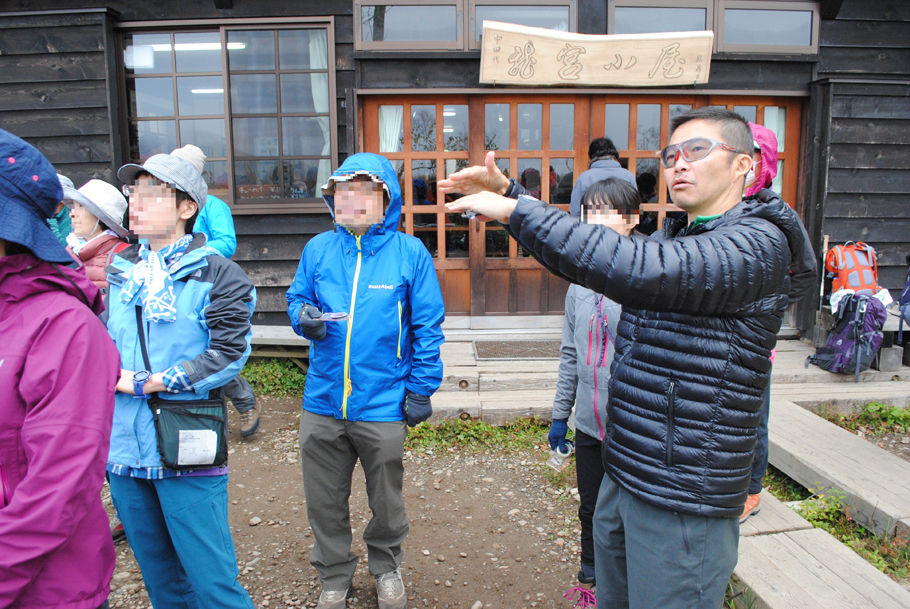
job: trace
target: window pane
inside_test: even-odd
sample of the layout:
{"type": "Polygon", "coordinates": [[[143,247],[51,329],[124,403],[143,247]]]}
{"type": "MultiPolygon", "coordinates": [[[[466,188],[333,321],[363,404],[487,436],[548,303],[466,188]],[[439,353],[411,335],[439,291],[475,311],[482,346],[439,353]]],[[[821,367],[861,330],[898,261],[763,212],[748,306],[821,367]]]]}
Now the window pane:
{"type": "Polygon", "coordinates": [[[569,204],[573,185],[573,171],[574,161],[570,158],[550,159],[551,168],[550,187],[550,202],[556,204],[569,204]]]}
{"type": "Polygon", "coordinates": [[[283,117],[282,122],[282,137],[283,155],[288,156],[310,156],[327,154],[330,148],[328,138],[330,131],[328,117],[283,117]]]}
{"type": "Polygon", "coordinates": [[[457,41],[458,21],[455,5],[407,5],[399,6],[371,5],[361,7],[362,38],[363,42],[378,41],[457,41]]]}
{"type": "Polygon", "coordinates": [[[172,48],[169,34],[136,34],[131,36],[126,36],[124,43],[124,65],[127,71],[137,74],[151,74],[170,73],[172,69],[172,48]]]}
{"type": "Polygon", "coordinates": [[[673,118],[690,110],[692,105],[674,104],[669,104],[668,121],[668,133],[672,132],[671,131],[670,127],[673,118]]]}
{"type": "Polygon", "coordinates": [[[183,116],[196,115],[220,115],[224,113],[224,90],[222,84],[222,78],[218,76],[208,76],[204,77],[177,77],[177,89],[179,114],[183,116]]]}
{"type": "Polygon", "coordinates": [[[199,147],[210,157],[226,157],[225,125],[223,119],[199,119],[195,120],[180,120],[180,137],[182,145],[193,144],[199,147]]]}
{"type": "Polygon", "coordinates": [[[542,104],[518,104],[518,150],[540,150],[542,147],[542,104]]]}
{"type": "Polygon", "coordinates": [[[756,122],[756,106],[734,106],[734,111],[744,117],[747,121],[752,122],[756,122]]]}
{"type": "Polygon", "coordinates": [[[136,125],[136,130],[138,145],[138,157],[142,161],[155,154],[162,153],[168,153],[177,147],[176,126],[175,121],[139,121],[136,125]]]}
{"type": "Polygon", "coordinates": [[[231,84],[231,95],[232,113],[239,114],[274,113],[278,111],[275,74],[254,74],[240,75],[232,74],[230,78],[231,84]]]}
{"type": "Polygon", "coordinates": [[[518,158],[519,183],[528,191],[530,195],[536,198],[540,198],[541,194],[541,159],[536,159],[518,158]]]}
{"type": "Polygon", "coordinates": [[[280,78],[281,96],[281,111],[287,113],[304,113],[327,112],[328,96],[326,74],[316,74],[306,73],[304,74],[281,74],[280,78]],[[326,108],[323,110],[317,110],[317,101],[319,108],[326,108]]]}
{"type": "Polygon", "coordinates": [[[778,160],[778,170],[776,176],[772,180],[771,189],[779,195],[782,193],[782,182],[784,169],[782,160],[778,160]]]}
{"type": "Polygon", "coordinates": [[[637,116],[637,149],[642,150],[656,150],[659,148],[660,124],[660,104],[639,104],[637,116]]]}
{"type": "MultiPolygon", "coordinates": [[[[455,172],[468,167],[469,163],[467,159],[446,159],[444,162],[444,175],[447,177],[455,172]]],[[[461,197],[463,195],[451,193],[446,193],[444,202],[450,202],[461,197]]]]}
{"type": "Polygon", "coordinates": [[[208,186],[208,193],[223,199],[227,197],[228,192],[227,161],[212,161],[206,160],[202,174],[208,186]]]}
{"type": "Polygon", "coordinates": [[[742,9],[724,9],[724,43],[730,45],[773,45],[810,46],[812,30],[812,11],[776,10],[742,9]]]}
{"type": "Polygon", "coordinates": [[[433,209],[429,207],[435,205],[436,197],[436,162],[431,160],[414,160],[412,164],[412,201],[414,206],[422,206],[428,208],[428,213],[415,213],[413,217],[414,234],[424,245],[432,255],[438,256],[437,215],[433,209]]]}
{"type": "Polygon", "coordinates": [[[474,37],[478,42],[482,36],[482,25],[484,20],[490,20],[551,29],[565,32],[569,32],[569,8],[565,6],[516,5],[484,5],[475,7],[475,26],[474,37]]]}
{"type": "Polygon", "coordinates": [[[379,126],[380,152],[401,152],[403,149],[403,106],[399,105],[384,105],[379,107],[379,126]]]}
{"type": "Polygon", "coordinates": [[[273,70],[275,66],[275,44],[274,31],[229,31],[228,36],[228,45],[229,65],[231,72],[242,70],[273,70]]]}
{"type": "Polygon", "coordinates": [[[308,29],[306,30],[282,30],[278,31],[279,41],[279,64],[282,69],[327,69],[327,44],[326,31],[322,29],[308,29]]]}
{"type": "Polygon", "coordinates": [[[222,59],[220,35],[217,31],[209,33],[195,33],[175,34],[176,67],[178,72],[186,73],[191,72],[222,72],[222,59]]]}
{"type": "Polygon", "coordinates": [[[278,156],[278,118],[233,118],[233,143],[235,156],[278,156]]]}
{"type": "Polygon", "coordinates": [[[139,117],[175,116],[172,81],[169,77],[167,78],[141,78],[128,81],[133,86],[132,97],[132,116],[139,117]]]}
{"type": "Polygon", "coordinates": [[[278,160],[269,160],[267,161],[239,161],[235,163],[236,195],[238,199],[259,199],[280,198],[281,194],[278,160]]]}
{"type": "Polygon", "coordinates": [[[615,34],[623,34],[684,31],[701,31],[706,29],[706,10],[701,8],[639,7],[615,7],[615,34]]]}
{"type": "Polygon", "coordinates": [[[574,150],[574,104],[550,104],[550,150],[574,150]]]}
{"type": "Polygon", "coordinates": [[[467,150],[468,142],[468,105],[447,105],[443,107],[443,139],[445,151],[462,151],[467,150]]]}
{"type": "Polygon", "coordinates": [[[508,149],[510,146],[509,136],[510,118],[510,108],[509,104],[485,104],[485,134],[484,138],[485,146],[485,150],[493,150],[508,149]]]}
{"type": "Polygon", "coordinates": [[[435,105],[413,105],[411,108],[411,145],[413,151],[432,151],[436,150],[436,109],[435,105]]]}
{"type": "Polygon", "coordinates": [[[499,158],[497,157],[495,160],[496,165],[505,176],[506,177],[510,177],[510,163],[509,159],[499,158]]]}
{"type": "Polygon", "coordinates": [[[786,123],[786,107],[779,107],[769,106],[764,108],[764,125],[775,133],[778,141],[778,152],[784,151],[786,123]]]}
{"type": "Polygon", "coordinates": [[[325,182],[320,182],[319,168],[322,161],[315,159],[304,159],[302,160],[287,160],[283,162],[284,180],[284,196],[291,199],[312,198],[322,198],[321,186],[325,182]]]}
{"type": "Polygon", "coordinates": [[[635,170],[637,186],[643,202],[657,202],[658,198],[656,192],[656,188],[658,180],[659,164],[658,159],[637,159],[635,170]]]}
{"type": "Polygon", "coordinates": [[[613,141],[617,150],[627,150],[629,146],[628,132],[629,132],[629,104],[605,104],[605,136],[613,141]]]}

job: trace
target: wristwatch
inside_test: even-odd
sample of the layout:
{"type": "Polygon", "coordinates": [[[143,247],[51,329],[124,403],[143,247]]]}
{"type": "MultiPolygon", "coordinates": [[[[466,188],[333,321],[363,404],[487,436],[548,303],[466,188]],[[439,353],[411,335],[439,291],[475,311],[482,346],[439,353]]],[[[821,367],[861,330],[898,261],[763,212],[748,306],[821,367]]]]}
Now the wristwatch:
{"type": "Polygon", "coordinates": [[[133,385],[135,397],[142,398],[147,397],[143,390],[145,383],[150,379],[151,375],[150,371],[146,370],[134,372],[133,379],[133,385]]]}

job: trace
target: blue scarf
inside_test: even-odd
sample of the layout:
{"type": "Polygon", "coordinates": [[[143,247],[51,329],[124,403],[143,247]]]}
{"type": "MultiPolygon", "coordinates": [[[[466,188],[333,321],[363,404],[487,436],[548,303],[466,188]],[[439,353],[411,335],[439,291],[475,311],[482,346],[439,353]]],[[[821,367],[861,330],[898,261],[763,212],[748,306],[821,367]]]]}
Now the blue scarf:
{"type": "Polygon", "coordinates": [[[143,307],[145,319],[157,323],[176,321],[175,293],[171,271],[176,269],[192,239],[192,234],[187,234],[159,251],[151,250],[147,244],[141,244],[138,253],[141,260],[131,269],[126,283],[121,290],[120,301],[125,304],[131,301],[138,292],[143,307]]]}

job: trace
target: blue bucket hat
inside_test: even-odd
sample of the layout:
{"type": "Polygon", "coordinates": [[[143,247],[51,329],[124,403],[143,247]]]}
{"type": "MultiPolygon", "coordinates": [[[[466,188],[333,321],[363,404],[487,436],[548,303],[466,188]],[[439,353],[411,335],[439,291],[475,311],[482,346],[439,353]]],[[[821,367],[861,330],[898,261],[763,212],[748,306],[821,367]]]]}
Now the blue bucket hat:
{"type": "Polygon", "coordinates": [[[54,167],[35,147],[7,131],[0,129],[0,239],[27,247],[37,258],[50,262],[66,263],[74,261],[47,225],[46,220],[52,217],[63,196],[62,188],[54,167]]]}

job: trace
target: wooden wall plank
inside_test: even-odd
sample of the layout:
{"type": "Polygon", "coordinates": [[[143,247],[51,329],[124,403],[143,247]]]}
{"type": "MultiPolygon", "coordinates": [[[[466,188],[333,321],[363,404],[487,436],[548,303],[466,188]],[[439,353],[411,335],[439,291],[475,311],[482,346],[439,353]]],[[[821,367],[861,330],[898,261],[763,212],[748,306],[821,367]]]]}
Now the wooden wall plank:
{"type": "Polygon", "coordinates": [[[5,55],[28,55],[63,52],[87,52],[91,51],[104,52],[104,31],[96,24],[80,26],[33,28],[17,28],[4,31],[3,36],[0,40],[0,51],[5,55]]]}
{"type": "Polygon", "coordinates": [[[314,235],[332,229],[333,225],[330,216],[327,211],[323,214],[312,214],[250,215],[234,216],[235,228],[238,235],[314,235]]]}
{"type": "Polygon", "coordinates": [[[876,21],[910,21],[910,4],[904,0],[876,0],[872,6],[867,2],[852,0],[854,1],[844,1],[838,14],[838,19],[848,19],[876,21]],[[873,6],[875,10],[869,10],[873,6]]]}
{"type": "Polygon", "coordinates": [[[238,244],[234,259],[238,261],[273,260],[299,260],[304,246],[312,235],[286,235],[282,236],[256,235],[249,235],[238,238],[238,244]]]}
{"type": "Polygon", "coordinates": [[[514,270],[516,280],[515,285],[515,314],[538,314],[542,312],[541,293],[544,270],[514,270]]]}
{"type": "Polygon", "coordinates": [[[867,119],[834,119],[831,125],[831,143],[847,143],[866,144],[870,143],[889,144],[906,144],[910,133],[910,120],[899,120],[879,121],[867,119]]]}
{"type": "MultiPolygon", "coordinates": [[[[910,119],[910,90],[907,95],[899,96],[852,96],[840,94],[835,97],[832,106],[832,116],[842,118],[910,119]]],[[[907,62],[910,63],[910,55],[907,62]]]]}
{"type": "Polygon", "coordinates": [[[447,314],[466,315],[470,314],[470,271],[467,269],[447,269],[442,271],[443,279],[441,282],[442,291],[444,295],[444,303],[447,314]]]}
{"type": "Polygon", "coordinates": [[[34,146],[53,164],[80,163],[110,163],[112,159],[110,141],[108,135],[88,135],[75,138],[65,137],[32,137],[27,140],[34,146]]]}
{"type": "Polygon", "coordinates": [[[896,243],[907,242],[910,235],[910,221],[906,220],[899,221],[893,218],[827,218],[823,230],[830,235],[831,243],[845,242],[849,240],[870,242],[887,242],[896,243]]]}
{"type": "Polygon", "coordinates": [[[78,163],[59,162],[53,164],[57,172],[70,178],[78,188],[90,179],[97,178],[115,184],[120,184],[116,179],[110,162],[100,162],[92,163],[84,162],[78,163]]]}
{"type": "Polygon", "coordinates": [[[0,124],[5,129],[23,138],[65,136],[109,135],[108,108],[100,107],[95,108],[80,108],[64,110],[60,109],[43,109],[11,111],[7,112],[0,111],[0,124]]]}
{"type": "Polygon", "coordinates": [[[45,28],[65,26],[81,26],[104,23],[105,15],[103,11],[87,13],[49,13],[17,16],[0,14],[0,27],[5,30],[45,28]]]}
{"type": "Polygon", "coordinates": [[[510,270],[493,270],[487,269],[483,276],[484,286],[484,313],[509,313],[509,304],[510,270]]]}
{"type": "Polygon", "coordinates": [[[294,260],[261,260],[257,261],[243,261],[241,266],[256,286],[278,286],[285,287],[290,286],[293,281],[298,265],[298,261],[294,260]]]}
{"type": "Polygon", "coordinates": [[[867,144],[835,144],[830,147],[829,162],[831,168],[844,169],[910,169],[910,158],[905,145],[869,143],[867,144]]]}
{"type": "Polygon", "coordinates": [[[827,47],[819,55],[818,70],[820,74],[865,74],[888,75],[905,75],[910,74],[910,49],[878,48],[827,47]]]}
{"type": "Polygon", "coordinates": [[[875,193],[907,193],[907,186],[910,182],[910,170],[900,169],[866,169],[860,168],[842,169],[831,168],[829,172],[829,183],[828,192],[875,193]]]}
{"type": "Polygon", "coordinates": [[[891,218],[901,215],[903,209],[908,205],[908,195],[904,193],[830,193],[827,198],[825,211],[828,218],[891,218]]]}
{"type": "Polygon", "coordinates": [[[50,81],[91,80],[103,80],[106,76],[105,58],[103,52],[86,52],[84,53],[59,53],[23,56],[19,55],[0,55],[0,83],[29,83],[50,81]]]}
{"type": "MultiPolygon", "coordinates": [[[[889,47],[906,48],[908,37],[910,33],[910,24],[897,20],[887,20],[875,21],[867,20],[845,19],[840,14],[837,20],[821,20],[819,35],[820,46],[828,47],[866,47],[885,48],[889,47]]],[[[871,15],[879,11],[867,5],[866,14],[871,15]]]]}
{"type": "Polygon", "coordinates": [[[106,84],[104,80],[88,80],[72,82],[25,83],[14,83],[0,84],[0,108],[7,110],[27,110],[48,108],[69,109],[96,107],[107,108],[107,97],[106,84]]]}

